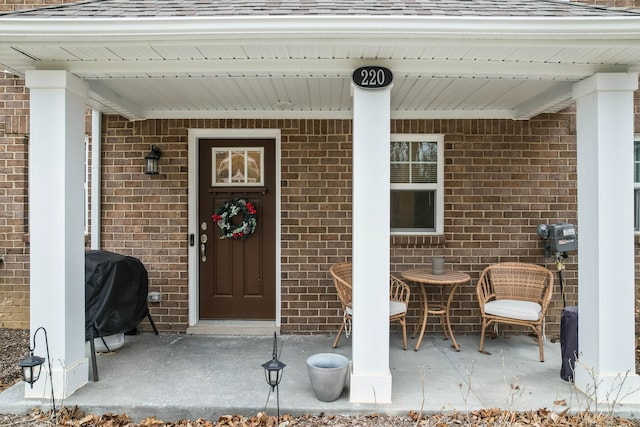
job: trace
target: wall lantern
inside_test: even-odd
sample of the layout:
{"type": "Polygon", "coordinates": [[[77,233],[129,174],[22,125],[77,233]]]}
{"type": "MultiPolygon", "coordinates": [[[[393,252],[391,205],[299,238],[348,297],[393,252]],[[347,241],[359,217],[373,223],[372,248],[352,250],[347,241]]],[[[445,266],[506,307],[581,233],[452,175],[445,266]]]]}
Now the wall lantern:
{"type": "Polygon", "coordinates": [[[159,174],[158,163],[161,156],[161,150],[157,146],[153,145],[150,152],[145,156],[145,174],[154,175],[159,174]]]}
{"type": "Polygon", "coordinates": [[[49,352],[48,339],[46,330],[44,327],[40,327],[34,332],[33,339],[33,347],[29,347],[30,355],[17,364],[21,368],[23,380],[33,388],[33,384],[38,381],[45,359],[39,356],[34,355],[36,344],[36,337],[39,331],[43,331],[45,338],[45,343],[47,355],[47,358],[51,390],[52,406],[54,418],[56,413],[55,402],[52,380],[52,376],[51,361],[49,352]]]}
{"type": "Polygon", "coordinates": [[[282,378],[283,370],[287,365],[278,360],[277,349],[277,339],[275,331],[274,333],[274,338],[272,355],[272,359],[261,365],[264,369],[266,382],[271,387],[271,391],[276,390],[277,402],[277,419],[279,423],[279,389],[278,387],[282,378]]]}

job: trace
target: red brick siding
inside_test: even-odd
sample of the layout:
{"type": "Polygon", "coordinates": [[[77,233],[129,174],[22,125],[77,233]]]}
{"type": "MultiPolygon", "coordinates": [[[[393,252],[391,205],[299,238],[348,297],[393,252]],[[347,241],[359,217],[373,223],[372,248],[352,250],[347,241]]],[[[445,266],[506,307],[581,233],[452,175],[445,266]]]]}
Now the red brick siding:
{"type": "Polygon", "coordinates": [[[610,6],[622,8],[640,8],[640,0],[576,0],[573,2],[585,3],[600,6],[610,6]]]}
{"type": "Polygon", "coordinates": [[[159,328],[164,330],[185,329],[188,314],[187,295],[187,129],[180,120],[130,122],[118,116],[105,116],[103,123],[102,167],[103,185],[101,198],[102,208],[102,223],[101,236],[103,249],[140,258],[149,272],[150,291],[161,291],[164,300],[151,309],[159,328]],[[144,158],[153,144],[162,148],[160,175],[147,175],[143,174],[144,158]]]}
{"type": "MultiPolygon", "coordinates": [[[[184,330],[187,323],[187,133],[189,128],[276,128],[282,131],[282,332],[315,333],[335,330],[340,319],[339,306],[328,272],[330,264],[350,259],[351,122],[347,120],[154,120],[131,122],[117,116],[105,116],[103,124],[102,244],[104,248],[140,258],[149,270],[151,290],[160,291],[165,297],[161,303],[152,305],[152,314],[162,330],[184,330]],[[153,143],[163,149],[160,176],[143,175],[143,158],[153,143]]],[[[554,270],[553,260],[543,258],[542,245],[535,232],[537,224],[561,221],[576,223],[575,141],[574,112],[570,109],[559,114],[539,116],[529,121],[491,120],[420,120],[392,121],[393,133],[445,133],[445,236],[429,237],[396,236],[392,237],[392,271],[427,263],[434,254],[445,256],[449,265],[471,274],[473,284],[484,266],[497,261],[518,260],[545,264],[554,270]]],[[[16,283],[23,286],[21,297],[26,302],[26,285],[28,274],[28,246],[23,244],[24,217],[20,216],[14,244],[23,258],[21,265],[7,263],[0,270],[4,276],[2,290],[17,299],[16,283]],[[6,278],[7,273],[21,278],[19,282],[6,278]]],[[[473,285],[464,285],[454,301],[452,322],[457,333],[478,332],[478,312],[473,285]]],[[[576,256],[572,254],[567,261],[566,278],[567,302],[576,303],[577,270],[576,256]]],[[[558,294],[548,317],[549,331],[557,330],[561,299],[558,294]]],[[[437,329],[437,322],[430,321],[429,330],[437,329]]],[[[24,206],[24,184],[19,183],[24,206]]],[[[415,308],[409,321],[416,322],[415,308]]]]}
{"type": "MultiPolygon", "coordinates": [[[[17,328],[27,328],[29,324],[29,253],[27,229],[28,205],[28,167],[27,162],[29,97],[22,78],[3,72],[0,76],[0,254],[5,260],[0,266],[0,327],[17,328]]],[[[77,0],[0,0],[0,13],[23,9],[75,2],[77,0]]]]}
{"type": "Polygon", "coordinates": [[[0,0],[0,13],[5,12],[42,7],[52,6],[60,4],[71,3],[77,2],[77,0],[0,0]]]}
{"type": "MultiPolygon", "coordinates": [[[[104,123],[103,164],[103,211],[102,242],[106,249],[139,257],[149,269],[151,289],[162,292],[166,300],[152,307],[152,314],[161,329],[185,329],[187,321],[187,128],[276,128],[282,130],[282,332],[313,333],[333,331],[340,320],[339,305],[328,271],[330,264],[351,259],[351,121],[345,120],[152,120],[131,123],[118,116],[107,116],[104,123]],[[143,158],[153,143],[159,145],[163,151],[160,176],[149,176],[142,174],[143,158]]],[[[428,263],[434,254],[444,255],[449,265],[472,274],[472,284],[463,286],[454,302],[452,322],[457,333],[478,332],[478,309],[473,285],[483,267],[493,262],[515,260],[545,264],[554,269],[553,260],[544,258],[542,244],[534,230],[539,223],[576,222],[575,132],[571,123],[575,115],[570,111],[552,115],[544,115],[529,121],[491,120],[420,120],[392,121],[393,133],[445,133],[445,236],[431,237],[393,236],[392,241],[392,271],[428,263]]],[[[567,300],[573,305],[576,299],[576,260],[573,254],[567,261],[567,300]]],[[[562,300],[557,296],[549,316],[549,331],[557,329],[562,300]]],[[[429,330],[433,330],[437,322],[429,322],[429,330]]],[[[411,321],[417,321],[415,309],[411,321]]]]}
{"type": "Polygon", "coordinates": [[[18,328],[28,326],[29,318],[29,251],[24,239],[27,228],[27,160],[27,134],[29,103],[28,95],[22,80],[4,72],[0,77],[0,254],[5,260],[0,266],[0,327],[18,328]]]}
{"type": "MultiPolygon", "coordinates": [[[[452,321],[456,332],[479,332],[478,323],[479,314],[475,292],[475,283],[483,267],[491,263],[507,261],[519,261],[543,264],[555,270],[552,259],[544,259],[542,244],[536,233],[536,226],[541,223],[554,223],[560,221],[576,223],[576,159],[575,132],[569,124],[575,116],[567,111],[553,115],[543,115],[527,121],[483,120],[449,120],[393,122],[392,133],[406,133],[419,128],[427,133],[445,133],[445,237],[426,244],[394,244],[401,239],[393,238],[392,264],[396,271],[411,265],[430,264],[430,256],[443,255],[450,267],[470,273],[472,278],[471,284],[462,286],[453,304],[452,321]]],[[[567,301],[576,304],[577,257],[571,255],[567,261],[567,301]]],[[[558,324],[562,298],[556,297],[548,318],[549,330],[553,331],[558,324]]],[[[430,328],[438,330],[437,320],[430,323],[430,328]]]]}
{"type": "MultiPolygon", "coordinates": [[[[0,255],[4,260],[0,265],[0,327],[22,328],[29,327],[29,269],[28,200],[28,144],[29,122],[29,95],[22,78],[4,72],[0,77],[0,255]]],[[[90,120],[88,116],[87,121],[87,131],[90,131],[90,120]]]]}

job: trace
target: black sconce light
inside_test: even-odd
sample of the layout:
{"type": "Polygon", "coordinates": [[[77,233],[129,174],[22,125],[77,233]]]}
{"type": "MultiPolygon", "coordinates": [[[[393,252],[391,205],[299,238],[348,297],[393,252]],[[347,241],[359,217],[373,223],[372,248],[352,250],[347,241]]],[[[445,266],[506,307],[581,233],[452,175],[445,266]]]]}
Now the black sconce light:
{"type": "Polygon", "coordinates": [[[157,146],[153,145],[149,153],[145,157],[145,174],[155,175],[159,173],[158,164],[159,160],[161,156],[161,150],[157,146]]]}
{"type": "Polygon", "coordinates": [[[40,327],[34,332],[33,339],[33,347],[29,347],[30,355],[22,360],[18,364],[22,371],[23,380],[29,384],[33,389],[33,384],[39,379],[42,366],[46,360],[39,356],[34,355],[36,339],[38,332],[42,330],[45,337],[45,341],[50,382],[51,390],[52,406],[54,417],[56,413],[55,402],[52,379],[51,361],[49,351],[47,333],[45,327],[40,327]]]}
{"type": "Polygon", "coordinates": [[[265,377],[267,384],[271,387],[271,391],[276,390],[277,402],[277,419],[279,423],[279,389],[278,387],[283,375],[283,369],[287,365],[278,360],[277,349],[277,339],[275,331],[274,333],[274,339],[272,355],[272,359],[262,365],[265,371],[265,377]]]}

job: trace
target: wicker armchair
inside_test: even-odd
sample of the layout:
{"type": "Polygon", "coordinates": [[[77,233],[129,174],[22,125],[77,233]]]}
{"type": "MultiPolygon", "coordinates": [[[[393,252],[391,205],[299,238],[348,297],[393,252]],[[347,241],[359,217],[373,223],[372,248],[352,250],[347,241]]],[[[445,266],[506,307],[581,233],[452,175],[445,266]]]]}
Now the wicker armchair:
{"type": "MultiPolygon", "coordinates": [[[[337,336],[333,344],[333,348],[337,347],[342,334],[345,330],[346,325],[351,321],[353,313],[352,306],[352,267],[351,263],[340,263],[332,266],[330,270],[342,307],[344,314],[344,319],[340,326],[337,336]]],[[[402,328],[404,349],[407,350],[406,316],[410,295],[410,289],[408,285],[401,280],[393,276],[390,276],[389,309],[389,322],[398,321],[402,328]]]]}
{"type": "Polygon", "coordinates": [[[541,266],[526,263],[506,262],[488,266],[482,272],[476,288],[482,319],[482,329],[480,341],[480,351],[483,351],[484,340],[487,327],[492,324],[501,323],[531,327],[538,337],[540,361],[544,362],[543,339],[543,326],[546,313],[552,297],[554,279],[552,272],[541,266]]]}

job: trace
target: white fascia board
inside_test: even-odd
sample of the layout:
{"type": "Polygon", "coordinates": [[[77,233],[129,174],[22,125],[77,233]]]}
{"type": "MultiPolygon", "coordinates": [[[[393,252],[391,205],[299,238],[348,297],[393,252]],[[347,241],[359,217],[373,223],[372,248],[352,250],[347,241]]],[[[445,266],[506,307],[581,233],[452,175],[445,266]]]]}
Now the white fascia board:
{"type": "Polygon", "coordinates": [[[595,73],[612,72],[627,72],[626,65],[597,64],[575,64],[516,62],[477,60],[392,59],[363,60],[359,58],[349,59],[318,59],[314,58],[300,59],[255,59],[250,59],[132,60],[112,61],[108,60],[94,61],[38,62],[38,69],[64,69],[79,75],[108,75],[132,73],[145,74],[152,68],[155,74],[162,73],[169,77],[176,78],[202,75],[209,77],[239,77],[244,76],[267,77],[331,77],[348,78],[353,70],[361,66],[374,64],[391,68],[396,76],[462,77],[489,78],[498,76],[502,78],[547,78],[557,80],[578,80],[595,73]]]}
{"type": "Polygon", "coordinates": [[[418,37],[513,39],[543,40],[548,39],[576,40],[611,39],[640,39],[640,14],[636,17],[520,17],[380,16],[237,16],[211,17],[114,18],[46,18],[0,17],[0,38],[4,41],[58,41],[82,39],[86,41],[142,40],[215,39],[287,38],[360,39],[404,39],[418,37]]]}

